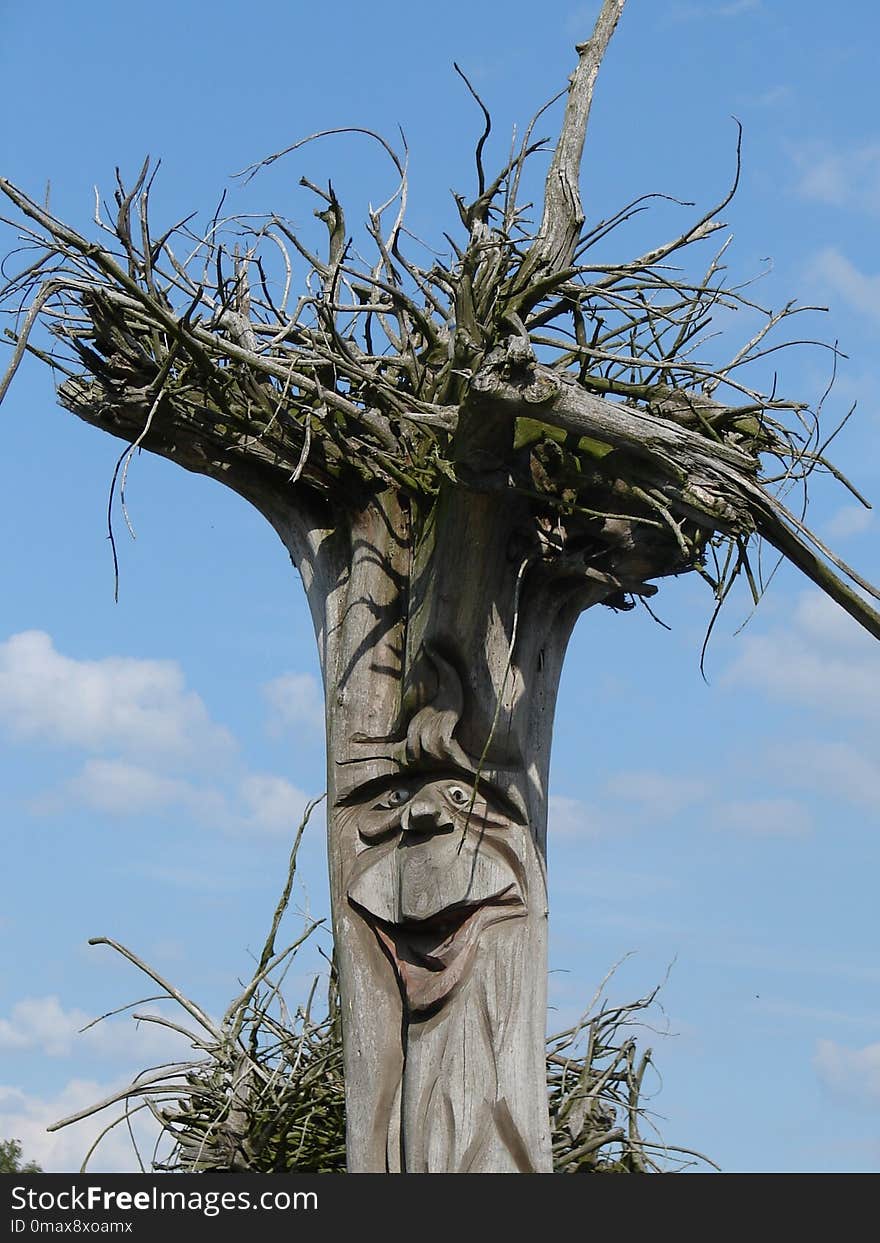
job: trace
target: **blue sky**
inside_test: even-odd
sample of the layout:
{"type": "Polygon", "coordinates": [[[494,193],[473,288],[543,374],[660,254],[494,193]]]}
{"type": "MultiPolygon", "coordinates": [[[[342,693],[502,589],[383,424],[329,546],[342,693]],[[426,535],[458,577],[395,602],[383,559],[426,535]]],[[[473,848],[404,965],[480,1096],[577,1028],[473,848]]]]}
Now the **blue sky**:
{"type": "MultiPolygon", "coordinates": [[[[138,458],[127,485],[134,543],[119,516],[121,597],[116,605],[106,527],[107,490],[119,446],[56,408],[49,377],[27,366],[0,411],[3,606],[0,612],[0,816],[5,838],[0,921],[0,1136],[17,1136],[46,1169],[76,1169],[94,1131],[88,1123],[50,1138],[44,1127],[174,1052],[167,1039],[118,1017],[79,1037],[86,1021],[149,992],[133,970],[87,937],[109,935],[128,945],[215,1013],[223,1010],[262,944],[302,801],[323,791],[323,745],[312,631],[298,579],[274,533],[236,496],[160,461],[138,458]]],[[[698,580],[664,583],[654,606],[671,633],[643,613],[591,612],[578,624],[563,677],[554,750],[550,839],[552,1027],[570,1021],[614,962],[628,956],[605,991],[617,1003],[646,992],[670,970],[649,1042],[663,1078],[652,1101],[665,1140],[705,1151],[727,1170],[868,1171],[880,1165],[880,952],[876,895],[880,858],[880,649],[793,572],[782,569],[747,627],[748,599],[732,598],[716,627],[702,681],[698,656],[712,601],[698,580]]],[[[211,211],[225,185],[237,210],[281,209],[306,225],[313,207],[296,182],[332,175],[351,221],[390,192],[389,171],[361,139],[320,142],[241,187],[229,175],[315,129],[359,122],[393,136],[402,123],[411,153],[411,227],[430,241],[455,225],[449,189],[470,190],[479,117],[451,67],[457,59],[493,109],[495,157],[573,68],[572,44],[590,32],[596,4],[399,6],[390,4],[154,3],[148,13],[102,0],[76,7],[50,0],[39,6],[4,3],[0,66],[8,115],[0,153],[1,172],[39,198],[50,180],[53,211],[88,229],[95,183],[110,192],[115,164],[132,177],[147,152],[164,160],[153,201],[159,219],[211,211]]],[[[875,57],[880,21],[875,5],[858,0],[832,23],[825,4],[792,0],[630,0],[602,73],[585,156],[584,206],[599,218],[641,192],[660,191],[709,206],[732,176],[736,115],[744,125],[743,185],[728,212],[731,273],[743,279],[770,268],[755,292],[775,308],[791,297],[830,307],[804,334],[839,341],[847,355],[825,412],[829,431],[857,398],[858,412],[835,442],[836,461],[867,495],[880,500],[878,332],[880,328],[880,115],[875,57]]],[[[810,521],[845,557],[880,582],[877,518],[827,479],[815,479],[810,521]]],[[[806,348],[778,361],[781,388],[816,399],[828,381],[828,356],[806,348]]],[[[327,914],[322,825],[317,817],[304,843],[299,908],[327,914]]],[[[624,254],[666,238],[687,216],[667,204],[619,237],[624,254]]],[[[113,1132],[93,1164],[96,1169],[134,1168],[126,1138],[113,1132]]],[[[750,327],[724,320],[735,346],[750,327]]],[[[289,985],[303,987],[308,962],[289,985]]]]}

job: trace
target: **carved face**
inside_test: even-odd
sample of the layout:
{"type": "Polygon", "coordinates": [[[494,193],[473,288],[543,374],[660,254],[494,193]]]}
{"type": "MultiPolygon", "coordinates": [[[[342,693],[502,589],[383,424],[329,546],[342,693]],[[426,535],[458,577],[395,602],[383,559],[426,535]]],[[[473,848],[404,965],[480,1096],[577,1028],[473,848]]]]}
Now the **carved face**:
{"type": "Polygon", "coordinates": [[[434,1011],[462,984],[476,951],[483,930],[501,921],[524,916],[526,909],[524,852],[530,844],[529,830],[511,804],[498,792],[473,785],[473,778],[454,773],[442,775],[411,771],[380,785],[364,786],[358,798],[348,800],[361,848],[347,885],[348,900],[372,926],[382,946],[394,965],[410,1012],[434,1011]]]}

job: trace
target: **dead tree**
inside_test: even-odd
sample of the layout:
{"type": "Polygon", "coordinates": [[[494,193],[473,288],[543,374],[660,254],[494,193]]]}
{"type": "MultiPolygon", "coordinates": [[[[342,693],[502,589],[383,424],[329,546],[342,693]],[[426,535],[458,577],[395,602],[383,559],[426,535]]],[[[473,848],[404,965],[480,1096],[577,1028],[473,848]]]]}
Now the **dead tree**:
{"type": "Polygon", "coordinates": [[[625,0],[605,0],[591,39],[580,45],[545,183],[542,217],[532,226],[520,196],[523,167],[545,146],[531,125],[501,171],[489,176],[482,161],[490,118],[476,147],[477,194],[456,200],[461,229],[447,260],[417,264],[405,226],[406,160],[375,134],[400,177],[397,193],[367,219],[374,260],[359,257],[334,188],[302,183],[318,197],[329,244],[320,257],[281,216],[232,221],[234,248],[219,218],[201,235],[187,221],[157,234],[150,219],[148,163],[130,190],[118,179],[113,216],[96,206],[97,241],[82,236],[4,180],[31,263],[5,286],[5,304],[16,312],[8,383],[27,350],[57,370],[62,406],[127,443],[117,466],[121,491],[134,452],[144,448],[221,481],[251,502],[275,528],[301,575],[314,622],[327,704],[329,862],[344,1041],[348,1165],[354,1171],[550,1171],[551,1147],[544,1055],[547,911],[545,856],[548,770],[555,697],[568,638],[579,614],[598,603],[622,609],[658,590],[652,580],[696,571],[709,581],[718,605],[740,573],[760,592],[749,551],[757,538],[770,543],[877,637],[880,617],[856,589],[879,594],[825,547],[779,497],[816,468],[830,469],[810,406],[751,385],[754,364],[778,346],[767,340],[803,308],[764,313],[760,329],[721,365],[705,353],[704,335],[716,309],[754,303],[726,281],[721,248],[697,279],[675,266],[724,226],[718,218],[734,192],[679,235],[634,258],[603,264],[592,248],[646,204],[633,202],[606,221],[587,223],[580,195],[580,158],[598,70],[625,0]],[[53,331],[48,349],[31,332],[40,321],[53,331]],[[293,293],[294,271],[307,267],[304,290],[293,293]]]}

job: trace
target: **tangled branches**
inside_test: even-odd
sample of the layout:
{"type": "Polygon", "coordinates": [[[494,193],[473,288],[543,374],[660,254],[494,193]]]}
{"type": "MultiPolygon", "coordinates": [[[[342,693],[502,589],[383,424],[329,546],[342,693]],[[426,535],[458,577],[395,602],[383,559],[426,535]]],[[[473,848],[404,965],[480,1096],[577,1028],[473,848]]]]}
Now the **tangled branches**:
{"type": "MultiPolygon", "coordinates": [[[[545,566],[563,577],[608,580],[610,603],[626,607],[629,593],[651,595],[647,579],[694,570],[709,582],[719,605],[742,572],[757,600],[763,587],[749,548],[763,537],[878,637],[880,616],[859,593],[880,594],[820,541],[781,497],[817,470],[831,473],[866,503],[827,458],[817,406],[776,394],[773,373],[763,387],[750,378],[779,349],[816,342],[781,335],[807,307],[763,308],[726,276],[724,242],[694,277],[690,257],[720,230],[739,177],[722,199],[679,234],[641,254],[602,262],[611,235],[661,195],[646,195],[599,222],[587,223],[579,195],[580,161],[596,76],[624,0],[605,0],[592,39],[582,45],[546,180],[541,224],[535,228],[521,194],[523,169],[548,143],[534,137],[542,108],[495,176],[483,164],[492,118],[469,82],[486,122],[476,147],[477,195],[455,198],[461,233],[427,265],[416,262],[405,223],[408,190],[406,154],[360,126],[392,161],[398,188],[365,221],[372,258],[359,254],[334,187],[300,181],[317,199],[327,247],[319,256],[287,218],[216,215],[198,231],[191,217],[158,231],[151,220],[150,195],[157,169],[146,161],[132,188],[117,177],[113,208],[95,204],[95,239],[85,238],[6,180],[0,188],[19,211],[14,222],[27,263],[2,288],[13,351],[0,399],[25,352],[34,353],[60,375],[59,399],[70,411],[126,441],[122,470],[141,446],[222,480],[266,510],[283,506],[315,514],[329,527],[372,492],[393,489],[408,500],[418,523],[445,487],[506,491],[528,498],[545,566]],[[721,363],[709,345],[718,312],[743,308],[758,328],[721,363]],[[52,333],[48,349],[31,339],[38,322],[52,333]]],[[[306,139],[246,170],[248,176],[312,140],[306,139]]]]}
{"type": "MultiPolygon", "coordinates": [[[[274,942],[293,890],[298,847],[316,800],[306,809],[291,852],[288,877],[253,976],[219,1022],[124,946],[104,937],[90,943],[110,945],[162,990],[148,1000],[173,1002],[184,1014],[179,1022],[157,1013],[135,1013],[137,1022],[158,1024],[179,1033],[196,1053],[192,1059],[147,1069],[119,1091],[53,1126],[53,1131],[120,1105],[122,1109],[102,1131],[83,1159],[83,1171],[106,1134],[117,1125],[128,1126],[141,1171],[180,1172],[320,1173],[345,1171],[345,1101],[341,1026],[334,968],[330,965],[326,1012],[315,1015],[316,978],[304,1003],[290,1011],[281,992],[282,981],[296,954],[319,925],[310,920],[294,943],[277,954],[274,942]],[[159,1126],[152,1157],[145,1161],[136,1142],[131,1118],[146,1109],[159,1126]]],[[[607,976],[580,1021],[547,1039],[546,1066],[555,1173],[673,1172],[695,1162],[714,1164],[701,1154],[642,1137],[645,1118],[644,1079],[652,1059],[651,1050],[640,1051],[634,1034],[642,1016],[654,1006],[658,989],[629,1004],[610,1006],[602,999],[607,976]]]]}
{"type": "Polygon", "coordinates": [[[613,970],[597,991],[582,1018],[570,1028],[547,1038],[547,1071],[555,1173],[653,1173],[678,1172],[695,1164],[717,1168],[709,1158],[694,1150],[666,1144],[651,1123],[645,1101],[645,1079],[654,1062],[652,1049],[640,1049],[634,1032],[657,1001],[659,986],[633,1002],[615,1006],[603,1001],[603,990],[613,970]],[[652,1126],[656,1138],[648,1139],[642,1133],[646,1123],[652,1126]]]}

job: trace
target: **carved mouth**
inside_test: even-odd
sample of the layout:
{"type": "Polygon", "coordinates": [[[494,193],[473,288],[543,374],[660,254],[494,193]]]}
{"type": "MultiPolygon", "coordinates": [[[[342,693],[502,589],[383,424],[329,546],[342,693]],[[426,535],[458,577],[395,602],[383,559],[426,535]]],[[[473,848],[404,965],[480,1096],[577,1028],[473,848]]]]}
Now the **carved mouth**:
{"type": "Polygon", "coordinates": [[[413,920],[394,925],[388,925],[389,930],[393,929],[395,937],[412,951],[413,960],[429,970],[442,970],[449,965],[449,957],[454,948],[462,948],[463,932],[488,903],[471,904],[465,904],[442,911],[423,920],[413,920]]]}
{"type": "Polygon", "coordinates": [[[395,968],[408,1009],[413,1016],[427,1017],[449,999],[465,979],[475,955],[480,935],[490,925],[526,914],[517,885],[511,885],[496,895],[481,902],[456,904],[424,919],[393,923],[380,919],[360,906],[361,913],[373,928],[379,941],[395,968]]]}

